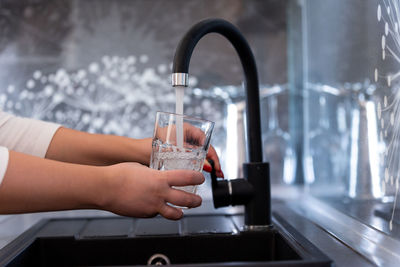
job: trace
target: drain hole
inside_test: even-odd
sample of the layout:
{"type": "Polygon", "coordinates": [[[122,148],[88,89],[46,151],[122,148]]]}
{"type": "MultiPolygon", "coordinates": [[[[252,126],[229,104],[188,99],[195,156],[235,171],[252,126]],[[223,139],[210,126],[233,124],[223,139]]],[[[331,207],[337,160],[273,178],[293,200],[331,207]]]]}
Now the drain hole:
{"type": "Polygon", "coordinates": [[[149,259],[147,263],[147,265],[152,265],[159,266],[166,265],[170,265],[170,261],[168,257],[162,254],[153,254],[149,259]]]}

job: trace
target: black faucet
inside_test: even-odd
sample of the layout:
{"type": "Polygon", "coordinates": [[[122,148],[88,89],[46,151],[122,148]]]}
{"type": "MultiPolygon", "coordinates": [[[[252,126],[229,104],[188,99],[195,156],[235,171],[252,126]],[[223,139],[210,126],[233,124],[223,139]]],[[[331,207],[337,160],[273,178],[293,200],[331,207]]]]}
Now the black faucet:
{"type": "Polygon", "coordinates": [[[224,206],[235,205],[245,205],[245,228],[248,230],[268,229],[271,225],[271,206],[269,168],[269,164],[262,161],[261,125],[260,120],[260,109],[259,88],[257,70],[255,60],[251,50],[246,40],[236,27],[227,21],[220,19],[206,19],[196,24],[187,32],[178,45],[175,55],[173,63],[172,86],[188,86],[188,74],[190,59],[195,46],[202,37],[207,34],[212,32],[221,34],[229,40],[234,47],[240,58],[245,76],[246,109],[248,152],[250,162],[243,164],[243,168],[245,179],[223,180],[217,180],[214,174],[213,179],[212,184],[214,205],[216,208],[224,206]]]}

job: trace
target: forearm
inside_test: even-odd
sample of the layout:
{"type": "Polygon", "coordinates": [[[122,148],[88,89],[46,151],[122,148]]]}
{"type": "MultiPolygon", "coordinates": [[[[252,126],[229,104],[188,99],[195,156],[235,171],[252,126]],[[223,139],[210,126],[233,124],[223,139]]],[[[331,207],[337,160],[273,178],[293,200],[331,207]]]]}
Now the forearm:
{"type": "Polygon", "coordinates": [[[10,157],[8,167],[1,185],[0,186],[0,213],[19,213],[45,211],[90,208],[100,208],[103,202],[104,191],[109,186],[108,182],[110,179],[107,175],[106,167],[87,166],[54,161],[31,156],[16,152],[10,151],[10,157]]]}
{"type": "Polygon", "coordinates": [[[133,139],[119,136],[95,134],[91,134],[66,128],[60,128],[56,133],[53,138],[46,154],[46,158],[66,162],[93,165],[108,165],[123,162],[138,162],[145,165],[149,165],[151,146],[151,139],[133,139]]]}

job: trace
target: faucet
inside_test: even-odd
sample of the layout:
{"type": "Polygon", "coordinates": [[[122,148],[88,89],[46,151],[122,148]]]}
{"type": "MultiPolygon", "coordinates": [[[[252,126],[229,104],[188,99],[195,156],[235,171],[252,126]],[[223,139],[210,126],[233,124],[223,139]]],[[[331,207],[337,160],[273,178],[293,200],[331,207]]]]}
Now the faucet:
{"type": "Polygon", "coordinates": [[[246,110],[247,122],[246,135],[248,142],[247,148],[249,157],[249,162],[243,164],[244,179],[222,180],[217,180],[215,174],[212,177],[213,202],[215,208],[232,205],[245,205],[245,221],[244,230],[265,230],[271,228],[271,205],[270,188],[269,165],[267,162],[262,162],[262,152],[261,131],[259,90],[257,70],[255,60],[249,45],[238,29],[232,24],[227,21],[220,19],[206,19],[192,26],[181,40],[177,47],[173,62],[172,85],[188,87],[188,75],[190,59],[195,46],[202,37],[209,33],[216,33],[220,34],[230,41],[239,56],[243,69],[245,77],[246,110]]]}

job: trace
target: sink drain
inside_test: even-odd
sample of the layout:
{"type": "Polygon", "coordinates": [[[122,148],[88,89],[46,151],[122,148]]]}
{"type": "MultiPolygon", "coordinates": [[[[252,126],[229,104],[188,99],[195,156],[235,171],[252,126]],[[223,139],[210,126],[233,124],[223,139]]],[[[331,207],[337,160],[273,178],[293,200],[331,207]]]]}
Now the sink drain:
{"type": "Polygon", "coordinates": [[[170,265],[170,261],[168,257],[162,254],[153,254],[149,259],[147,263],[147,265],[152,265],[159,266],[166,265],[170,265]]]}

